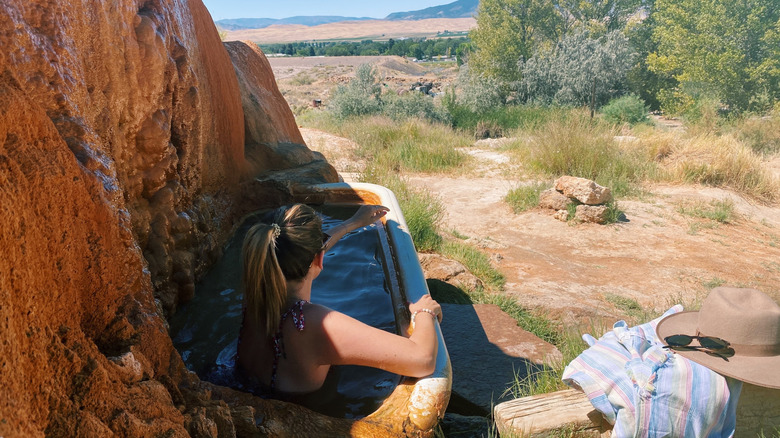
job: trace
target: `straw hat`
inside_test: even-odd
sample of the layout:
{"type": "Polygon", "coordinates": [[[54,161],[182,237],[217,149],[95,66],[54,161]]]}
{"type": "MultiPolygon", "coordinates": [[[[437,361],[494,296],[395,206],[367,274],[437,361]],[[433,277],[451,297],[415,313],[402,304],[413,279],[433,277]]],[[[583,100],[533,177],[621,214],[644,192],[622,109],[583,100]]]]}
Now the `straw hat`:
{"type": "MultiPolygon", "coordinates": [[[[674,350],[679,354],[724,375],[755,385],[780,389],[780,306],[770,297],[755,289],[718,287],[712,290],[705,300],[699,312],[682,312],[670,315],[659,322],[656,331],[660,340],[672,335],[680,334],[718,337],[729,342],[734,351],[734,355],[726,358],[711,354],[701,350],[674,350]]],[[[690,345],[700,345],[694,340],[690,345]]]]}

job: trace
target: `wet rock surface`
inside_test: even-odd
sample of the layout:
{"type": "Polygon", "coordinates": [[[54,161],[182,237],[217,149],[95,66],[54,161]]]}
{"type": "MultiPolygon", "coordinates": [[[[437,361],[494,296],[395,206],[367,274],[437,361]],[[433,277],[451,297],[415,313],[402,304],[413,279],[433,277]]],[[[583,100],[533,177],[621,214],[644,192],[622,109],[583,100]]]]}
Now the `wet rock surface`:
{"type": "MultiPolygon", "coordinates": [[[[256,208],[289,196],[291,186],[279,181],[302,174],[311,181],[326,182],[337,180],[318,155],[291,145],[300,168],[270,177],[279,180],[247,199],[241,182],[255,180],[245,158],[245,125],[241,90],[231,61],[201,0],[97,1],[8,0],[0,5],[0,206],[0,376],[0,436],[230,436],[245,432],[283,431],[291,418],[314,423],[317,415],[301,408],[289,417],[277,417],[287,404],[247,397],[230,404],[186,370],[171,342],[163,316],[193,295],[195,280],[220,253],[220,248],[243,209],[256,208]]],[[[289,119],[275,134],[278,141],[292,144],[301,136],[289,119]]],[[[343,434],[351,425],[343,421],[328,425],[343,434]]]]}

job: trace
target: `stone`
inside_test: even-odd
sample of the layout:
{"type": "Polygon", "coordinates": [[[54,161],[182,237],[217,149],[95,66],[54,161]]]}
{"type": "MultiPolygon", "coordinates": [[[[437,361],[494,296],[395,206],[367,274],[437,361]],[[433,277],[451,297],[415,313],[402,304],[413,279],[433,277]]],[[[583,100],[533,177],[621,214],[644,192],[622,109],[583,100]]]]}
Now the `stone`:
{"type": "Polygon", "coordinates": [[[567,222],[568,220],[568,214],[569,216],[568,210],[559,210],[554,213],[553,217],[558,220],[563,222],[567,222]]]}
{"type": "Polygon", "coordinates": [[[599,185],[593,181],[588,179],[568,176],[562,176],[555,181],[554,188],[568,197],[577,200],[583,204],[592,205],[597,205],[605,203],[612,199],[610,189],[599,185]]]}
{"type": "Polygon", "coordinates": [[[566,210],[569,204],[572,202],[570,198],[558,191],[552,188],[541,191],[539,198],[539,207],[557,210],[566,210]]]}
{"type": "Polygon", "coordinates": [[[608,207],[600,205],[596,206],[586,205],[577,205],[574,219],[580,222],[585,222],[601,224],[606,224],[608,207]]]}
{"type": "Polygon", "coordinates": [[[464,415],[489,415],[493,405],[510,398],[509,394],[504,394],[514,380],[516,373],[522,378],[530,371],[538,369],[551,361],[560,360],[561,356],[556,347],[517,326],[516,321],[495,305],[486,304],[462,305],[442,303],[443,315],[442,330],[450,357],[453,371],[453,393],[448,412],[464,415]]]}
{"type": "Polygon", "coordinates": [[[418,256],[426,279],[433,279],[445,282],[456,287],[460,287],[467,290],[473,290],[483,285],[482,282],[475,276],[469,272],[465,266],[459,262],[447,258],[438,254],[419,254],[418,256]]]}

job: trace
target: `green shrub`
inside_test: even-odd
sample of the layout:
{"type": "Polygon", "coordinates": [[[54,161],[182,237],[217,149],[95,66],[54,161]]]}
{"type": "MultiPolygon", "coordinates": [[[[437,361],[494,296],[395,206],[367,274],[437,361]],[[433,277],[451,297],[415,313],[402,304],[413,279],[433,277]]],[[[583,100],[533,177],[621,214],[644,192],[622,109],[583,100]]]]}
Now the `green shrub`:
{"type": "Polygon", "coordinates": [[[343,119],[354,116],[361,116],[378,114],[382,108],[382,102],[380,98],[381,92],[381,87],[376,69],[368,64],[359,65],[356,71],[356,77],[346,86],[339,86],[334,93],[328,108],[338,119],[343,119]]]}
{"type": "Polygon", "coordinates": [[[402,121],[410,118],[427,120],[433,122],[450,123],[450,114],[440,106],[435,105],[433,98],[418,92],[411,92],[403,95],[397,95],[391,94],[387,95],[383,98],[384,104],[382,111],[383,114],[397,121],[402,121]]]}
{"type": "Polygon", "coordinates": [[[429,172],[440,172],[457,169],[467,162],[468,156],[456,149],[470,145],[470,139],[455,132],[445,125],[428,123],[420,120],[408,120],[402,124],[383,117],[348,120],[341,124],[340,133],[356,142],[359,146],[355,153],[359,157],[371,162],[376,167],[398,171],[429,172]]]}
{"type": "Polygon", "coordinates": [[[620,125],[625,124],[634,124],[647,122],[649,109],[641,98],[633,94],[629,94],[612,100],[600,110],[604,118],[607,122],[620,125]]]}

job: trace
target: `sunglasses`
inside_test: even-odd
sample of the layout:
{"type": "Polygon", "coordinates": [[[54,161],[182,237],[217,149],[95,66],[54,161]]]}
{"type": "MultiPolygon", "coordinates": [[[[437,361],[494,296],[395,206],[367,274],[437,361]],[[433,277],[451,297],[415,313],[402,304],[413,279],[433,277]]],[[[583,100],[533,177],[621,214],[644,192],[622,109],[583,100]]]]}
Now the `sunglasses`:
{"type": "Polygon", "coordinates": [[[720,338],[709,336],[699,336],[679,334],[665,337],[664,340],[667,345],[665,348],[687,351],[695,350],[702,351],[710,355],[717,356],[725,359],[734,356],[735,352],[728,341],[720,338]],[[694,339],[698,340],[699,346],[691,346],[690,344],[694,339]]]}
{"type": "Polygon", "coordinates": [[[320,250],[321,251],[325,250],[326,249],[326,245],[328,241],[331,237],[329,234],[323,232],[322,239],[322,246],[320,250]]]}

